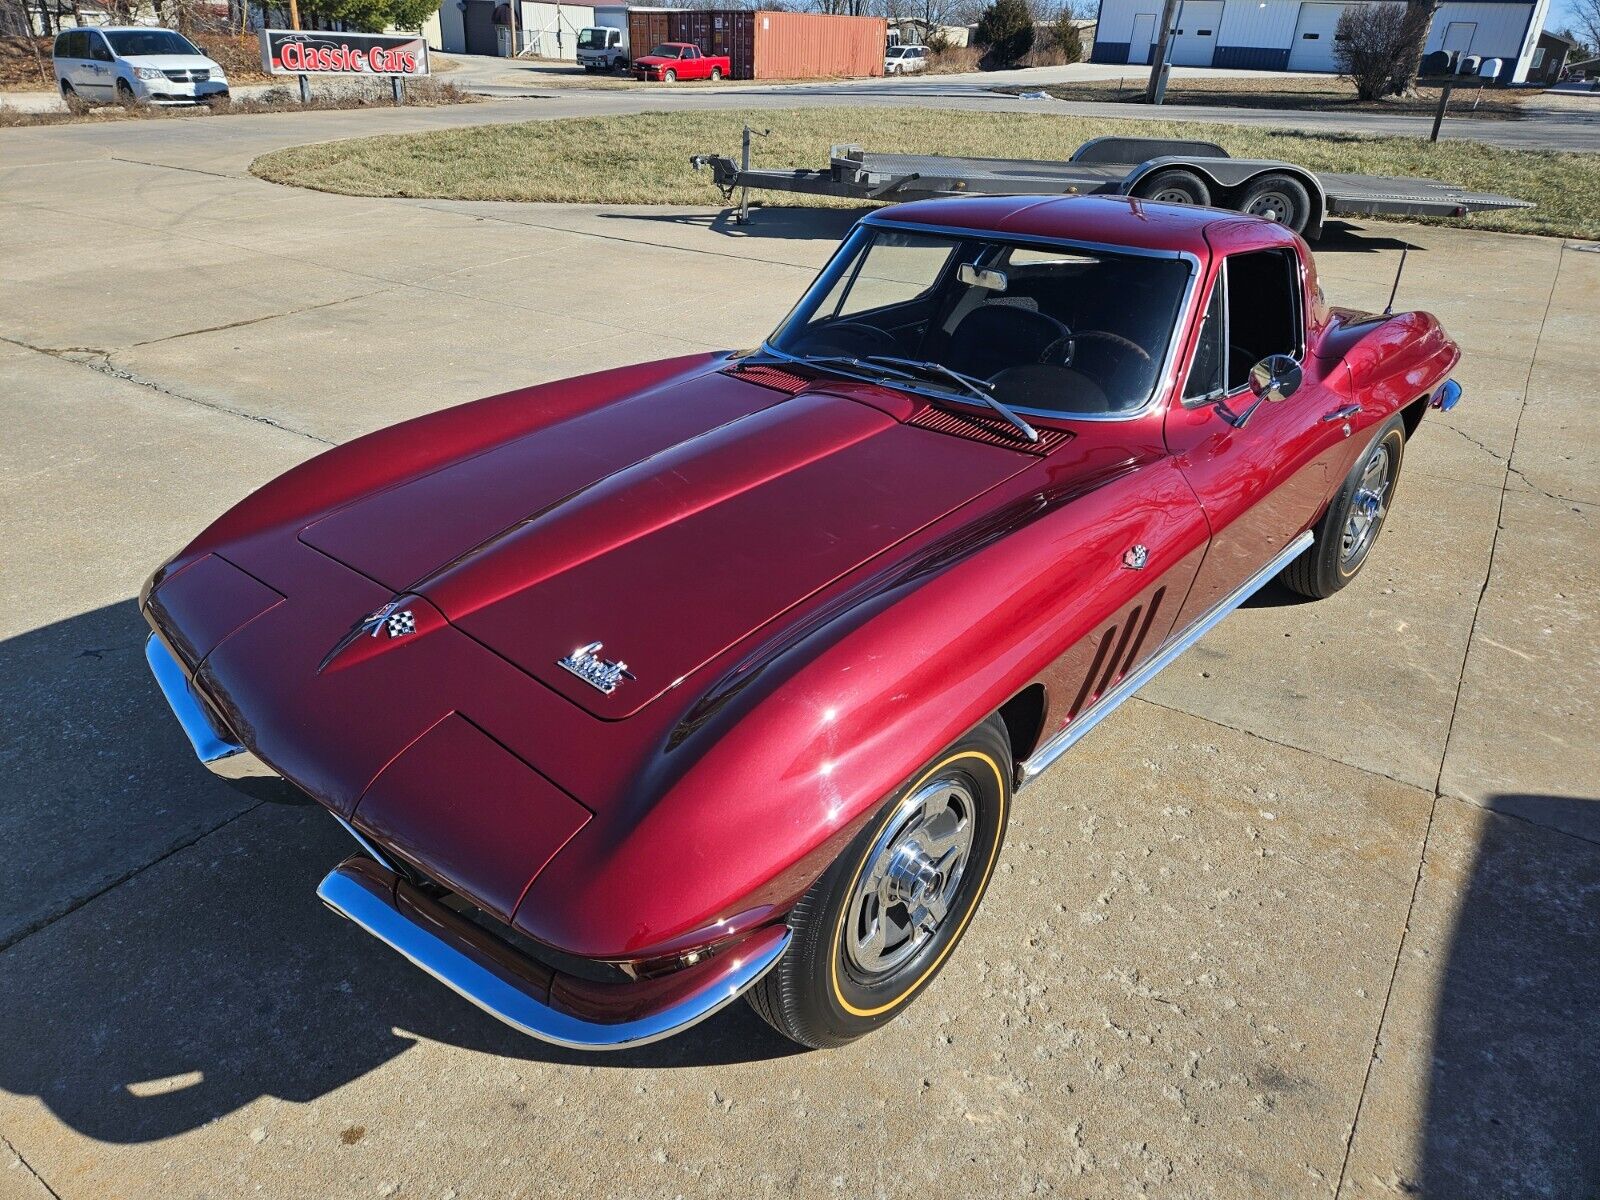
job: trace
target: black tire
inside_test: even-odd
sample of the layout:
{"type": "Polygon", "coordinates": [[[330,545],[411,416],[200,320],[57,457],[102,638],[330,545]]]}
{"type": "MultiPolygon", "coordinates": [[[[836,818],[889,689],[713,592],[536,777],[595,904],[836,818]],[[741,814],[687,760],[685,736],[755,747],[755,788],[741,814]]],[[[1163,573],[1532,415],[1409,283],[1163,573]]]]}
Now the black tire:
{"type": "Polygon", "coordinates": [[[1012,765],[1009,739],[999,718],[990,718],[952,745],[896,791],[794,908],[788,921],[794,936],[785,955],[747,995],[754,1009],[780,1033],[808,1048],[843,1046],[891,1021],[933,980],[959,942],[989,883],[1004,837],[1011,799],[1012,765]],[[923,856],[924,872],[913,877],[902,868],[908,848],[913,854],[932,848],[917,836],[949,836],[955,843],[937,860],[923,856]],[[930,919],[924,900],[936,896],[941,915],[918,936],[917,914],[930,919]],[[877,952],[862,944],[861,929],[885,930],[877,952]],[[863,953],[886,965],[881,971],[864,970],[863,953]],[[898,889],[910,889],[917,899],[886,901],[898,889]],[[877,914],[867,926],[860,922],[869,911],[877,914]],[[870,884],[872,866],[880,881],[876,888],[870,884]]]}
{"type": "Polygon", "coordinates": [[[1249,184],[1239,197],[1237,207],[1239,211],[1277,221],[1298,234],[1305,230],[1311,218],[1312,204],[1310,195],[1304,184],[1295,177],[1282,173],[1268,173],[1257,178],[1249,184]]]}
{"type": "Polygon", "coordinates": [[[138,100],[130,86],[125,80],[118,79],[116,86],[116,99],[118,104],[127,109],[132,109],[138,106],[138,100]]]}
{"type": "Polygon", "coordinates": [[[710,74],[710,81],[714,83],[719,82],[722,78],[722,73],[720,68],[712,67],[710,74]]]}
{"type": "Polygon", "coordinates": [[[1166,203],[1188,204],[1205,207],[1211,205],[1211,194],[1208,186],[1200,176],[1191,171],[1180,169],[1160,170],[1140,181],[1136,188],[1136,195],[1141,198],[1166,203]]]}
{"type": "Polygon", "coordinates": [[[63,79],[60,83],[62,98],[70,113],[78,115],[85,113],[89,110],[89,105],[75,90],[70,82],[63,79]]]}
{"type": "Polygon", "coordinates": [[[669,69],[663,73],[663,82],[670,84],[674,83],[678,80],[675,70],[669,69]]]}
{"type": "Polygon", "coordinates": [[[1404,421],[1398,414],[1382,425],[1359,457],[1314,530],[1315,542],[1280,574],[1284,584],[1297,593],[1315,599],[1327,598],[1345,586],[1358,575],[1377,539],[1394,496],[1405,449],[1404,421]],[[1379,494],[1377,514],[1351,524],[1359,508],[1370,508],[1369,494],[1375,491],[1379,494]],[[1386,459],[1382,488],[1371,488],[1373,463],[1380,455],[1386,459]],[[1361,535],[1358,542],[1353,535],[1358,526],[1361,535]]]}

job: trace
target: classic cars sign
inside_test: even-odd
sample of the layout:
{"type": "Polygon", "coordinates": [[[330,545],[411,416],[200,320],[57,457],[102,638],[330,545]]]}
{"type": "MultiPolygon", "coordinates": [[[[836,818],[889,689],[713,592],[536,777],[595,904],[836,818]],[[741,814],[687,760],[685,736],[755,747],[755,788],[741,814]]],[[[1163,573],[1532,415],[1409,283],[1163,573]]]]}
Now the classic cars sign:
{"type": "Polygon", "coordinates": [[[277,75],[346,75],[421,76],[429,74],[429,63],[426,43],[420,36],[363,34],[326,31],[296,31],[263,29],[260,34],[263,68],[267,73],[277,75]]]}

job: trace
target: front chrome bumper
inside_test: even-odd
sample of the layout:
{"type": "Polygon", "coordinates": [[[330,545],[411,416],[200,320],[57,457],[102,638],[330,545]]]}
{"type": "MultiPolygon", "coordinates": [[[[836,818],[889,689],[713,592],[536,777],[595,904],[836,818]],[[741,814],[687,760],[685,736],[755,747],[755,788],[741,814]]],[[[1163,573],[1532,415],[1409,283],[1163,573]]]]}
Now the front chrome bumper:
{"type": "Polygon", "coordinates": [[[200,761],[216,775],[232,779],[272,776],[277,774],[254,754],[220,728],[204,704],[195,696],[188,679],[178,661],[158,636],[152,633],[146,641],[145,656],[156,681],[200,761]]]}
{"type": "Polygon", "coordinates": [[[618,984],[596,984],[567,977],[513,950],[471,921],[434,900],[375,861],[358,856],[345,861],[322,880],[317,893],[325,904],[497,1019],[541,1041],[575,1049],[608,1050],[638,1046],[676,1034],[717,1012],[757,982],[781,958],[792,936],[787,926],[770,926],[696,964],[654,979],[618,984]]]}
{"type": "MultiPolygon", "coordinates": [[[[386,855],[348,822],[335,816],[372,857],[353,856],[327,875],[317,889],[324,903],[493,1016],[528,1035],[564,1047],[589,1050],[623,1049],[668,1037],[712,1015],[756,983],[782,957],[792,934],[786,926],[768,926],[688,967],[653,978],[614,984],[598,984],[567,976],[527,956],[403,879],[386,855]]],[[[146,640],[146,661],[199,759],[216,774],[232,779],[276,775],[263,761],[225,732],[193,690],[180,664],[157,635],[146,640]]]]}

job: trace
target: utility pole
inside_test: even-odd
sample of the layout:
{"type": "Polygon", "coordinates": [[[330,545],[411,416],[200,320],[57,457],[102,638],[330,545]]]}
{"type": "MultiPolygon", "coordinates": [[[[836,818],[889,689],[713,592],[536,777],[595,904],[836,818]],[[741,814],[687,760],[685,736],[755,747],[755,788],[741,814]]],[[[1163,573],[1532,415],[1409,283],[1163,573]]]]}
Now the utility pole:
{"type": "Polygon", "coordinates": [[[1158,105],[1163,102],[1168,68],[1167,63],[1171,33],[1181,0],[1165,0],[1161,20],[1160,35],[1152,56],[1150,76],[1147,85],[1145,98],[1147,103],[1158,105]]]}
{"type": "Polygon", "coordinates": [[[297,0],[289,0],[289,12],[291,28],[295,30],[301,29],[301,25],[300,20],[297,0]]]}
{"type": "Polygon", "coordinates": [[[518,10],[521,0],[507,0],[508,16],[510,39],[510,57],[514,59],[518,56],[518,47],[517,42],[518,32],[518,10]]]}

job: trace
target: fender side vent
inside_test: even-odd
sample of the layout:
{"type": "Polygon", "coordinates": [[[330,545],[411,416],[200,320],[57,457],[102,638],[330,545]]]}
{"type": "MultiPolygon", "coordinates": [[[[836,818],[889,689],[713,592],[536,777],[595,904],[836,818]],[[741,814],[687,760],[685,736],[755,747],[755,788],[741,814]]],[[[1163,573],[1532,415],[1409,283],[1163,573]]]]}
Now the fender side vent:
{"type": "Polygon", "coordinates": [[[745,366],[731,366],[723,369],[722,373],[749,383],[794,395],[807,387],[814,381],[806,376],[782,368],[759,364],[745,366]]]}
{"type": "Polygon", "coordinates": [[[1162,605],[1166,590],[1163,586],[1154,593],[1147,610],[1141,605],[1135,605],[1123,623],[1110,625],[1100,636],[1096,652],[1081,686],[1069,710],[1069,720],[1099,698],[1112,686],[1123,678],[1137,663],[1155,618],[1162,605]]]}
{"type": "Polygon", "coordinates": [[[907,423],[916,427],[1042,456],[1072,437],[1068,432],[1039,427],[1039,442],[1030,442],[1008,423],[1001,419],[936,408],[930,406],[912,416],[907,423]]]}

